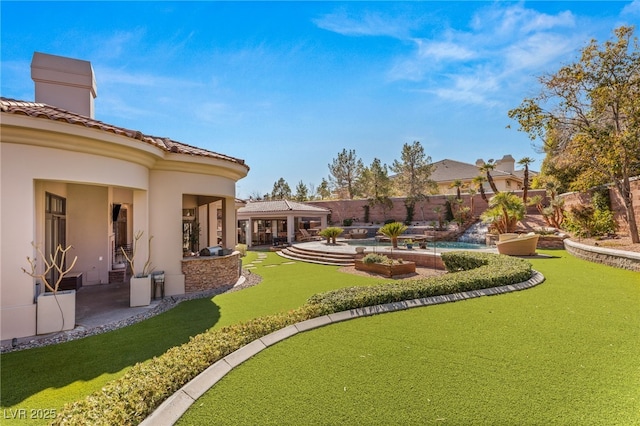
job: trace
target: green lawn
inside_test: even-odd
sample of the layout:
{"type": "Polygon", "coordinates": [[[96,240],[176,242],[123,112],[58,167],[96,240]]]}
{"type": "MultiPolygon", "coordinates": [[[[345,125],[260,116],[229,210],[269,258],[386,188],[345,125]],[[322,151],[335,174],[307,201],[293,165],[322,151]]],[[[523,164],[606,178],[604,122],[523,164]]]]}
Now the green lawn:
{"type": "MultiPolygon", "coordinates": [[[[170,348],[188,341],[189,337],[211,329],[250,319],[259,316],[288,310],[300,306],[313,294],[345,286],[371,284],[371,279],[338,272],[337,268],[289,261],[269,252],[265,260],[258,262],[258,252],[249,252],[244,262],[256,261],[254,272],[264,277],[264,282],[257,286],[207,299],[188,301],[165,313],[138,324],[111,332],[57,345],[4,354],[0,358],[0,398],[3,411],[2,424],[21,422],[17,419],[7,419],[23,408],[29,414],[31,409],[48,409],[59,410],[66,403],[80,399],[99,389],[107,382],[123,375],[126,370],[138,362],[143,362],[161,354],[170,348]]],[[[45,423],[27,419],[28,424],[45,423]]]]}
{"type": "Polygon", "coordinates": [[[363,318],[303,333],[269,348],[233,371],[199,400],[180,421],[180,425],[262,424],[399,424],[640,425],[640,274],[586,262],[572,257],[563,251],[545,251],[555,258],[533,260],[534,268],[545,274],[546,282],[535,288],[520,292],[363,318]]]}

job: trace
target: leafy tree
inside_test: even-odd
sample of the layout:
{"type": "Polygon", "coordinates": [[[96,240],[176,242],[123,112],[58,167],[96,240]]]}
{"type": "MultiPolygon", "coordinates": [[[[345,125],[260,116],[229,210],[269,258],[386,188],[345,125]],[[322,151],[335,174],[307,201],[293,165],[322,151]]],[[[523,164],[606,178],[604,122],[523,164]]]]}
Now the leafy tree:
{"type": "Polygon", "coordinates": [[[535,161],[535,160],[529,157],[524,157],[517,162],[524,167],[523,178],[523,194],[522,198],[525,205],[527,204],[528,195],[528,191],[530,186],[529,177],[529,165],[535,161]]]}
{"type": "Polygon", "coordinates": [[[576,173],[569,188],[583,191],[598,184],[612,183],[624,204],[632,243],[640,243],[629,180],[640,172],[640,77],[640,51],[637,38],[633,36],[633,27],[620,26],[614,32],[617,39],[600,44],[594,39],[583,49],[577,62],[564,66],[557,73],[540,77],[541,93],[535,97],[524,99],[520,106],[509,111],[509,116],[518,121],[521,130],[526,132],[534,140],[538,138],[544,142],[546,155],[553,158],[553,163],[557,169],[567,168],[576,173]]]}
{"type": "Polygon", "coordinates": [[[424,149],[419,141],[415,141],[411,144],[405,143],[402,149],[400,161],[394,160],[391,169],[395,174],[395,184],[400,194],[405,195],[405,207],[407,210],[407,220],[411,220],[415,209],[415,203],[427,198],[427,194],[437,188],[437,184],[430,178],[433,168],[430,157],[425,154],[424,149]]]}
{"type": "Polygon", "coordinates": [[[317,191],[318,196],[323,200],[331,197],[331,193],[330,186],[329,182],[325,179],[323,178],[320,185],[318,186],[317,191]]]}
{"type": "Polygon", "coordinates": [[[281,177],[278,181],[274,183],[271,195],[271,199],[274,200],[291,199],[292,195],[291,189],[286,181],[281,177]]]}
{"type": "Polygon", "coordinates": [[[391,181],[388,175],[388,168],[386,164],[382,164],[378,158],[374,158],[372,164],[368,167],[364,168],[360,179],[358,185],[363,196],[368,199],[368,205],[374,207],[377,205],[381,206],[386,216],[386,210],[392,208],[393,204],[390,198],[391,190],[391,181]]]}
{"type": "Polygon", "coordinates": [[[329,180],[335,188],[337,192],[346,193],[349,199],[354,199],[359,193],[357,183],[361,176],[364,166],[361,159],[357,158],[355,150],[349,150],[343,149],[333,161],[328,165],[330,173],[329,180]]]}
{"type": "Polygon", "coordinates": [[[500,192],[497,188],[490,172],[495,170],[496,164],[493,159],[489,159],[487,162],[478,167],[480,170],[480,172],[485,174],[487,182],[488,182],[494,194],[498,194],[500,192]]]}
{"type": "Polygon", "coordinates": [[[395,160],[390,168],[396,175],[395,182],[398,189],[405,197],[417,200],[424,198],[429,192],[437,187],[434,181],[430,179],[433,168],[430,157],[426,155],[420,141],[414,141],[412,144],[404,143],[401,154],[401,161],[395,160]]]}
{"type": "Polygon", "coordinates": [[[309,199],[309,191],[306,185],[301,181],[297,184],[296,189],[296,193],[293,200],[302,202],[310,200],[309,199]]]}

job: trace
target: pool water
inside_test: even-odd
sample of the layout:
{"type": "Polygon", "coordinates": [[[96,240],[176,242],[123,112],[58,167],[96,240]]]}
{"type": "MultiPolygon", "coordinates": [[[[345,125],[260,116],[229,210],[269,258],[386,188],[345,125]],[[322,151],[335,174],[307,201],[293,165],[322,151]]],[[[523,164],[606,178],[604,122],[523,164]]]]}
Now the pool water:
{"type": "MultiPolygon", "coordinates": [[[[487,249],[487,245],[481,244],[452,241],[439,241],[435,242],[435,248],[449,249],[470,250],[487,249]]],[[[391,247],[391,243],[366,239],[368,240],[345,240],[346,243],[351,246],[362,246],[369,247],[373,246],[380,247],[391,247]]],[[[434,242],[427,242],[427,248],[434,248],[434,242]]],[[[414,248],[420,247],[417,243],[413,243],[414,248]]],[[[404,247],[403,243],[399,242],[398,247],[404,247]]]]}

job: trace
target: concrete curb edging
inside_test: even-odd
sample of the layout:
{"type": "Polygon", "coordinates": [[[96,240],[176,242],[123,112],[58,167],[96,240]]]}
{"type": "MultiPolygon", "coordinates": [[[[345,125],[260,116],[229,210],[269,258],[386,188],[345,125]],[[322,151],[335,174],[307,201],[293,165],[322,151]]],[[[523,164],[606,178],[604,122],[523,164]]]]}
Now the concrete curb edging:
{"type": "Polygon", "coordinates": [[[142,426],[170,426],[175,424],[197,399],[213,386],[235,367],[272,345],[299,333],[332,324],[361,317],[451,302],[524,290],[541,284],[545,279],[542,274],[534,270],[531,278],[524,282],[498,287],[404,301],[372,306],[334,313],[307,320],[281,329],[254,341],[230,354],[213,364],[168,398],[141,423],[142,426]]]}

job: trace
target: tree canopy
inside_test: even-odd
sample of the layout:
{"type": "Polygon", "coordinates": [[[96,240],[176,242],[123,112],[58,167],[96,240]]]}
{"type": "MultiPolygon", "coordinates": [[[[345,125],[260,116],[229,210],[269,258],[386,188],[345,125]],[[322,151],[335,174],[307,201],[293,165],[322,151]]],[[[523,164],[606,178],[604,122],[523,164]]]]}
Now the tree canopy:
{"type": "Polygon", "coordinates": [[[333,161],[328,165],[330,173],[329,179],[336,192],[345,194],[350,199],[354,199],[359,193],[357,183],[360,178],[364,168],[362,160],[357,157],[355,150],[349,150],[343,149],[333,161]]]}
{"type": "Polygon", "coordinates": [[[395,159],[390,169],[396,174],[395,183],[400,193],[410,199],[417,200],[425,196],[436,188],[436,184],[430,177],[433,170],[433,165],[430,157],[426,155],[420,141],[415,141],[411,144],[405,143],[402,149],[400,162],[395,159]]]}
{"type": "Polygon", "coordinates": [[[291,189],[287,182],[281,177],[278,181],[274,183],[271,195],[271,199],[276,200],[287,199],[291,199],[292,195],[291,189]]]}
{"type": "Polygon", "coordinates": [[[540,77],[541,90],[538,96],[524,99],[520,106],[509,111],[509,116],[518,121],[521,130],[529,134],[531,139],[541,139],[546,156],[542,171],[548,173],[561,172],[556,175],[571,190],[585,190],[597,185],[613,184],[624,202],[631,238],[634,243],[640,242],[630,188],[630,178],[640,174],[640,54],[637,38],[633,36],[634,27],[621,26],[614,31],[616,39],[604,42],[601,46],[595,39],[582,49],[579,60],[563,67],[555,73],[540,77]]]}

